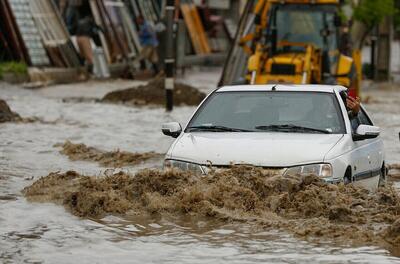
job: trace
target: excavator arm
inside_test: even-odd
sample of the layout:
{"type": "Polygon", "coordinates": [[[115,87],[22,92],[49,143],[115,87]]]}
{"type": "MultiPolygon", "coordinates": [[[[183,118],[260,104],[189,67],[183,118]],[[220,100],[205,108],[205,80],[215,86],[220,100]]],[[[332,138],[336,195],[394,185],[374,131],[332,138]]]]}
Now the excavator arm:
{"type": "Polygon", "coordinates": [[[252,44],[254,40],[258,40],[260,39],[262,34],[262,30],[266,28],[268,19],[267,15],[270,7],[270,1],[268,0],[262,0],[258,1],[254,8],[253,13],[253,18],[255,26],[255,29],[253,33],[249,33],[244,36],[240,39],[239,44],[244,50],[248,55],[253,55],[255,51],[253,46],[252,48],[252,44]]]}

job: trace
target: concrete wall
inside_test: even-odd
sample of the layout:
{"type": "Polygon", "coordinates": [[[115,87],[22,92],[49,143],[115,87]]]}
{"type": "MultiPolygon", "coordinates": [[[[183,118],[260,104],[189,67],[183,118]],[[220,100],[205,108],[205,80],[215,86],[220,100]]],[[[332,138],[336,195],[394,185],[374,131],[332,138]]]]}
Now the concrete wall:
{"type": "Polygon", "coordinates": [[[391,51],[391,72],[393,80],[400,83],[400,40],[396,40],[392,42],[391,51]]]}
{"type": "MultiPolygon", "coordinates": [[[[395,40],[391,42],[391,48],[390,67],[391,77],[393,81],[398,82],[400,83],[400,40],[395,40]]],[[[365,46],[362,50],[362,63],[371,63],[371,59],[370,57],[371,51],[371,47],[369,46],[365,46]]]]}

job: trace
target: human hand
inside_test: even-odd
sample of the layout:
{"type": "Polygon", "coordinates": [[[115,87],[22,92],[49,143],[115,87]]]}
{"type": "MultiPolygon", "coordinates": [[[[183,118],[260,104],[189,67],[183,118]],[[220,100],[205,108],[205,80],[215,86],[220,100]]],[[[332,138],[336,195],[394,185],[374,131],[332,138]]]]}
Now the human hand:
{"type": "Polygon", "coordinates": [[[361,101],[359,97],[354,98],[349,96],[348,98],[347,96],[346,102],[347,106],[354,114],[358,114],[360,110],[360,105],[361,101]]]}

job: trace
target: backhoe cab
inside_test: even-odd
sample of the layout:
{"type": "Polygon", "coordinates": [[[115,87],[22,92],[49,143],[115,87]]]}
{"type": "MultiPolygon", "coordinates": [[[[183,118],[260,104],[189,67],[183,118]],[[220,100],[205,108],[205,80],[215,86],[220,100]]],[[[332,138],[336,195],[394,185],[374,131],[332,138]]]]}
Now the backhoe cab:
{"type": "Polygon", "coordinates": [[[341,20],[338,14],[340,4],[340,0],[316,0],[312,1],[302,0],[263,0],[258,1],[249,1],[240,23],[235,45],[241,46],[242,50],[233,47],[227,60],[220,85],[232,84],[241,80],[249,84],[267,84],[276,83],[299,84],[338,84],[350,88],[350,94],[358,95],[361,76],[360,70],[361,66],[359,51],[340,50],[339,46],[349,46],[342,43],[349,38],[342,33],[341,20]],[[248,65],[244,72],[233,68],[248,65]],[[242,56],[242,64],[238,61],[242,56]],[[247,62],[243,64],[243,56],[247,62]]]}

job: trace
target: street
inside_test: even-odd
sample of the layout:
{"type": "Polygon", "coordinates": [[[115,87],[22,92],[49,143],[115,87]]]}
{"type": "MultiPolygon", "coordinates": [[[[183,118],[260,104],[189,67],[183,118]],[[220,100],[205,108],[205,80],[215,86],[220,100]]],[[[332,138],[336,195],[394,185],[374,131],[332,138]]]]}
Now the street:
{"type": "MultiPolygon", "coordinates": [[[[239,222],[205,218],[193,219],[187,216],[179,217],[158,217],[110,215],[100,218],[81,218],[73,215],[61,206],[47,201],[43,203],[27,201],[20,191],[40,178],[52,172],[64,172],[73,170],[82,175],[99,175],[121,171],[134,173],[144,168],[161,168],[163,156],[159,155],[135,165],[115,169],[87,159],[74,161],[60,153],[62,146],[67,140],[76,144],[81,143],[102,151],[123,151],[137,153],[153,152],[164,155],[173,139],[163,136],[160,130],[162,122],[175,121],[185,124],[196,107],[192,106],[177,106],[172,113],[165,112],[163,106],[135,106],[97,102],[108,92],[139,85],[144,82],[122,80],[109,80],[47,87],[36,90],[30,90],[0,82],[0,97],[10,105],[11,109],[23,117],[36,117],[34,122],[17,122],[0,124],[0,212],[0,258],[2,263],[72,263],[93,263],[97,262],[110,263],[200,263],[253,263],[261,261],[272,263],[291,262],[301,263],[364,262],[386,263],[399,260],[391,255],[400,254],[369,243],[352,247],[345,244],[332,242],[328,239],[302,239],[288,231],[254,225],[251,221],[239,222]]],[[[382,130],[388,164],[400,164],[400,87],[380,87],[369,85],[362,96],[366,101],[365,107],[382,130]]],[[[189,71],[180,81],[198,88],[206,94],[216,87],[221,69],[213,68],[189,71]]]]}

